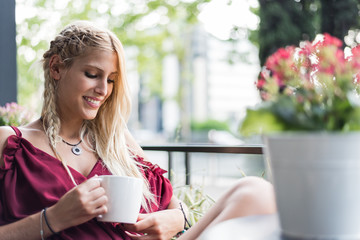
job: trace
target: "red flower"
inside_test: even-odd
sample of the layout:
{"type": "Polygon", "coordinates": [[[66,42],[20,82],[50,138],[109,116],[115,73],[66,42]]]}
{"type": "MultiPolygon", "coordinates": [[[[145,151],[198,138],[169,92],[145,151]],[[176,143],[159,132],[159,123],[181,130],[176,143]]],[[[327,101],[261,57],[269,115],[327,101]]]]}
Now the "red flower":
{"type": "MultiPolygon", "coordinates": [[[[351,50],[352,55],[346,58],[342,47],[343,43],[339,39],[328,34],[324,34],[322,40],[310,42],[301,42],[298,47],[291,46],[279,49],[268,58],[256,84],[263,102],[258,109],[262,111],[266,110],[274,116],[278,118],[280,125],[287,129],[312,130],[336,130],[347,131],[360,128],[358,113],[360,106],[359,100],[350,99],[353,94],[360,96],[360,45],[351,50]],[[288,106],[291,111],[278,111],[285,106],[288,106]],[[330,118],[330,124],[328,124],[330,118]]],[[[273,122],[270,122],[266,125],[271,131],[274,126],[273,122]]]]}
{"type": "Polygon", "coordinates": [[[283,60],[284,61],[291,61],[295,50],[295,47],[291,46],[290,47],[282,48],[279,49],[273,54],[268,58],[264,66],[270,70],[276,70],[283,60]]]}
{"type": "Polygon", "coordinates": [[[351,49],[352,56],[355,57],[359,57],[360,55],[360,45],[357,45],[357,46],[351,49]]]}
{"type": "Polygon", "coordinates": [[[328,34],[329,33],[324,33],[324,40],[322,41],[322,45],[327,46],[332,45],[337,47],[338,48],[342,47],[343,44],[341,40],[328,34]]]}
{"type": "Polygon", "coordinates": [[[264,79],[258,79],[258,82],[257,80],[256,85],[257,89],[262,89],[266,83],[266,80],[264,79]]]}

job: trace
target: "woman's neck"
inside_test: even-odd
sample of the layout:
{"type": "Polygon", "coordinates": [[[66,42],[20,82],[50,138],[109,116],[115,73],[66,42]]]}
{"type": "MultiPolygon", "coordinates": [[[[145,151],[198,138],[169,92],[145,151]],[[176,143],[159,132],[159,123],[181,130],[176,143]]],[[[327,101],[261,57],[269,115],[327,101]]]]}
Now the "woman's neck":
{"type": "Polygon", "coordinates": [[[63,138],[70,140],[72,139],[77,140],[81,139],[80,138],[80,130],[83,124],[83,122],[76,121],[61,121],[61,127],[59,133],[59,135],[63,138]]]}

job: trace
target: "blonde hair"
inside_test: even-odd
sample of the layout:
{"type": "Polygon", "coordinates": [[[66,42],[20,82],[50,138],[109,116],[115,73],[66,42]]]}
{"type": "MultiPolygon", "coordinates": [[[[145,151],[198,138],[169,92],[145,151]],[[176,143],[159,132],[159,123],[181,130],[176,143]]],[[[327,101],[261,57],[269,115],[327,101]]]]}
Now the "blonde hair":
{"type": "Polygon", "coordinates": [[[76,186],[76,183],[66,163],[56,151],[56,143],[58,142],[60,126],[60,120],[57,110],[56,96],[57,82],[50,76],[50,60],[53,55],[59,55],[64,66],[69,69],[76,58],[82,56],[91,48],[113,51],[117,55],[118,61],[118,75],[115,81],[112,93],[99,110],[96,117],[92,120],[85,120],[80,131],[81,139],[86,135],[90,143],[95,146],[95,151],[102,160],[104,164],[111,173],[115,175],[136,177],[144,180],[142,207],[148,212],[151,203],[155,203],[155,199],[149,188],[149,184],[146,178],[142,174],[140,169],[142,165],[135,160],[126,143],[125,131],[127,130],[127,121],[130,115],[131,103],[128,85],[125,72],[125,63],[123,47],[119,39],[110,31],[96,27],[88,22],[80,21],[72,24],[64,28],[56,38],[51,42],[49,50],[44,53],[43,58],[43,65],[45,81],[44,99],[44,103],[41,114],[43,125],[50,142],[52,148],[59,159],[63,164],[70,177],[76,186]]]}

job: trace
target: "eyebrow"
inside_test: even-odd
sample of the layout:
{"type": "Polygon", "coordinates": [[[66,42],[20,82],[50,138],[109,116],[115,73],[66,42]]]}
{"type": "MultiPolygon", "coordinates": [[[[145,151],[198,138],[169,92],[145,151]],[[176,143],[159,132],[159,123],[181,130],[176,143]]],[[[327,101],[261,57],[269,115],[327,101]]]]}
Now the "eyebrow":
{"type": "MultiPolygon", "coordinates": [[[[103,69],[98,67],[94,65],[88,64],[83,65],[86,67],[88,67],[95,68],[100,71],[103,72],[105,71],[103,69]]],[[[118,74],[117,70],[116,72],[111,72],[110,75],[114,74],[118,74]]]]}

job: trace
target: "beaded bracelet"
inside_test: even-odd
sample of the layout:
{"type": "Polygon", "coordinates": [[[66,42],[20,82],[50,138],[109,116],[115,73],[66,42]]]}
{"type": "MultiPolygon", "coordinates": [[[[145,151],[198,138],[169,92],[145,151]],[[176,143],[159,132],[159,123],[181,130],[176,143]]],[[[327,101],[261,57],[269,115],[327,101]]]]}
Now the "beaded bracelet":
{"type": "Polygon", "coordinates": [[[46,209],[48,208],[44,208],[43,210],[43,214],[44,216],[45,222],[47,226],[52,233],[52,234],[57,235],[59,234],[59,232],[55,232],[51,227],[48,221],[46,214],[46,209]]]}
{"type": "Polygon", "coordinates": [[[185,229],[181,231],[174,236],[177,238],[178,238],[187,231],[185,229]]]}

